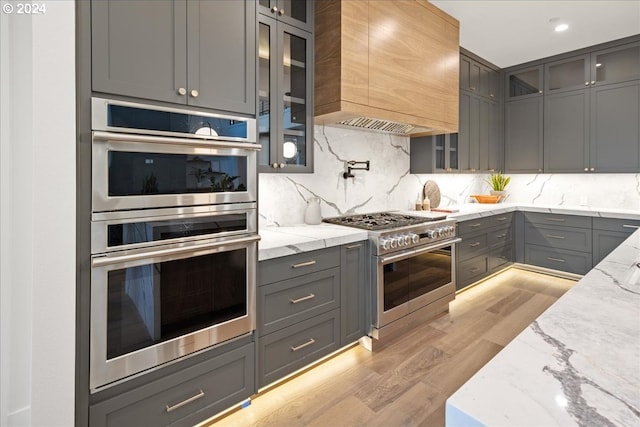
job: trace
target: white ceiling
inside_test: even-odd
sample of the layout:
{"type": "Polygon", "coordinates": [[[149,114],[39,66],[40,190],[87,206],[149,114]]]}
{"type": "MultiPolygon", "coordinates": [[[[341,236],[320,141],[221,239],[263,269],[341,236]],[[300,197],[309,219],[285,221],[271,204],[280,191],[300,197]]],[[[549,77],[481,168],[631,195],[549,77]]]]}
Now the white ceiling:
{"type": "Polygon", "coordinates": [[[640,0],[571,1],[559,0],[552,1],[510,0],[495,1],[473,0],[431,0],[432,3],[460,21],[460,45],[490,62],[502,68],[622,38],[640,33],[640,0]],[[570,29],[562,33],[555,33],[553,24],[549,22],[553,18],[568,24],[570,29]]]}

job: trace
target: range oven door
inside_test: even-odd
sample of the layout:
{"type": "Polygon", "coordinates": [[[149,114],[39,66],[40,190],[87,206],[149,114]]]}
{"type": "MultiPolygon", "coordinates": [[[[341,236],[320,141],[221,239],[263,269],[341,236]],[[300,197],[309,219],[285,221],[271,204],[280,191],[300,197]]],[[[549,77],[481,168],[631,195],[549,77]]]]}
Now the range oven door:
{"type": "Polygon", "coordinates": [[[231,236],[225,239],[208,239],[93,255],[91,262],[90,390],[94,392],[125,378],[221,342],[255,330],[255,285],[258,235],[231,236]]]}
{"type": "Polygon", "coordinates": [[[120,210],[163,208],[182,206],[200,206],[228,203],[257,202],[257,152],[259,145],[240,142],[227,142],[121,133],[94,131],[92,138],[92,212],[104,212],[120,210]]]}
{"type": "Polygon", "coordinates": [[[397,254],[377,257],[376,305],[377,319],[374,323],[375,328],[380,328],[417,310],[447,295],[455,292],[455,243],[461,239],[455,239],[429,246],[405,250],[397,254]]]}

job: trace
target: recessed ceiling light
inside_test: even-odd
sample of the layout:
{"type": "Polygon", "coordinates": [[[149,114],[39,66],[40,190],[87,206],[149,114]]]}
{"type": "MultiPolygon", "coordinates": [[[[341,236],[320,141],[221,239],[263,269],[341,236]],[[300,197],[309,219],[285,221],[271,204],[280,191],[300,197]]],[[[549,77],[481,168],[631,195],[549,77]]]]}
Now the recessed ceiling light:
{"type": "Polygon", "coordinates": [[[556,32],[561,32],[565,31],[569,28],[568,24],[560,24],[556,26],[555,29],[556,32]]]}

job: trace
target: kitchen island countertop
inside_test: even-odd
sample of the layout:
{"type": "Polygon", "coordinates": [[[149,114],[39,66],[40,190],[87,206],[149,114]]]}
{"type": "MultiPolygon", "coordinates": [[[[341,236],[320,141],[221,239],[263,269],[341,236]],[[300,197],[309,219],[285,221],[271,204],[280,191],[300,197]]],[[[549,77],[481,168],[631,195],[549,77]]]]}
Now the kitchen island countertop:
{"type": "Polygon", "coordinates": [[[555,426],[581,425],[608,426],[640,426],[640,230],[635,232],[509,344],[446,401],[446,426],[555,426]]]}

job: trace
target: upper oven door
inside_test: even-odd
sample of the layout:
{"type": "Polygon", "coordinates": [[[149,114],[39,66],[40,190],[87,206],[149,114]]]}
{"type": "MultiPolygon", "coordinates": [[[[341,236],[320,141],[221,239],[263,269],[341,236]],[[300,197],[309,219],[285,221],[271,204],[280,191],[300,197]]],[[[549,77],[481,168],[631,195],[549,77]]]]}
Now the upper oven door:
{"type": "Polygon", "coordinates": [[[238,142],[230,142],[94,131],[92,141],[92,212],[103,212],[121,210],[159,208],[249,202],[257,201],[257,151],[260,145],[238,142]]]}

